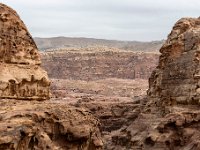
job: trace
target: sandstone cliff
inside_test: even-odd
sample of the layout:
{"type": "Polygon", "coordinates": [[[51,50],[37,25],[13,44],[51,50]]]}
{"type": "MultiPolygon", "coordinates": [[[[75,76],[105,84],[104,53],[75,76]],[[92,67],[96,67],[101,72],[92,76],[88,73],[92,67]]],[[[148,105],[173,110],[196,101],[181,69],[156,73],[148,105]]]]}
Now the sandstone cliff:
{"type": "Polygon", "coordinates": [[[99,121],[93,117],[91,113],[84,109],[71,106],[50,101],[33,101],[36,100],[42,100],[49,99],[49,90],[50,82],[46,73],[40,66],[40,59],[37,48],[34,42],[23,23],[15,11],[5,5],[0,3],[0,31],[1,29],[0,38],[1,45],[0,50],[0,70],[1,68],[0,77],[0,149],[3,150],[47,150],[73,150],[77,149],[86,150],[91,150],[102,149],[103,143],[101,139],[101,135],[99,129],[99,121]],[[31,101],[20,101],[22,100],[33,100],[31,101]]]}
{"type": "Polygon", "coordinates": [[[115,149],[124,148],[134,149],[159,150],[163,149],[176,150],[196,150],[200,149],[199,138],[200,135],[199,130],[200,113],[199,108],[199,71],[200,31],[200,18],[183,18],[176,23],[168,37],[168,38],[160,50],[161,54],[158,67],[152,74],[149,81],[148,100],[145,106],[140,106],[141,111],[136,120],[130,125],[111,138],[113,143],[109,145],[109,148],[115,149]]]}
{"type": "Polygon", "coordinates": [[[155,67],[157,63],[158,59],[158,53],[142,53],[140,52],[136,53],[129,51],[120,50],[115,48],[101,47],[90,47],[86,48],[77,49],[79,48],[55,50],[43,52],[41,53],[42,61],[43,62],[42,66],[47,71],[50,78],[61,79],[85,80],[89,81],[94,80],[109,78],[134,79],[137,78],[148,79],[152,71],[155,67]]]}
{"type": "Polygon", "coordinates": [[[0,25],[1,23],[0,30],[1,30],[0,35],[0,70],[1,68],[0,77],[0,98],[29,99],[39,99],[37,100],[49,99],[49,88],[50,82],[48,78],[47,73],[40,67],[40,63],[41,63],[37,47],[31,36],[27,30],[25,25],[20,19],[16,12],[3,4],[0,4],[0,25]]]}

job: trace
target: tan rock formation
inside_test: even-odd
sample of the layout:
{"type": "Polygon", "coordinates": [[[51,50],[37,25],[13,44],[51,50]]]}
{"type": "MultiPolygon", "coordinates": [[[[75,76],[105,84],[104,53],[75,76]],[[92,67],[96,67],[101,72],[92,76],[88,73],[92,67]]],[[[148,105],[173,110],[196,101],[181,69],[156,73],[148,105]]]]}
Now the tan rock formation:
{"type": "Polygon", "coordinates": [[[43,100],[49,98],[49,88],[50,82],[48,78],[47,74],[44,70],[40,68],[40,62],[41,64],[40,58],[37,47],[26,27],[19,17],[15,11],[3,4],[0,4],[0,45],[0,70],[1,68],[0,77],[0,97],[3,98],[26,99],[34,99],[43,100]]]}
{"type": "Polygon", "coordinates": [[[199,62],[200,58],[200,41],[199,43],[200,37],[200,19],[185,18],[178,21],[175,25],[167,40],[160,50],[161,54],[159,64],[157,68],[153,73],[150,79],[150,83],[149,96],[152,97],[160,98],[159,105],[165,106],[166,105],[189,104],[199,104],[200,93],[198,92],[199,88],[199,81],[200,73],[199,75],[200,66],[199,62]]]}
{"type": "Polygon", "coordinates": [[[101,149],[103,145],[98,127],[99,123],[90,113],[83,109],[77,108],[64,104],[60,104],[47,101],[45,102],[30,101],[26,102],[18,100],[17,102],[14,100],[1,100],[0,103],[0,150],[27,150],[31,149],[38,150],[79,150],[94,150],[101,149]]]}
{"type": "Polygon", "coordinates": [[[151,127],[148,132],[149,132],[145,140],[146,142],[146,148],[150,147],[154,148],[158,147],[172,149],[182,149],[193,150],[200,149],[200,140],[196,137],[200,136],[199,130],[200,112],[199,113],[200,95],[199,91],[200,83],[199,73],[200,67],[200,18],[183,18],[178,21],[173,28],[171,33],[169,34],[168,39],[165,43],[160,50],[161,54],[159,64],[156,70],[152,74],[150,81],[150,87],[148,91],[149,100],[150,100],[149,106],[151,107],[151,112],[154,113],[157,109],[157,118],[161,117],[157,123],[154,123],[154,128],[151,127]]]}
{"type": "Polygon", "coordinates": [[[0,51],[1,55],[0,64],[0,111],[0,149],[3,150],[47,150],[73,150],[77,149],[86,150],[93,150],[102,149],[103,144],[99,130],[99,121],[92,116],[88,111],[80,108],[76,108],[68,105],[50,101],[30,101],[24,102],[19,99],[30,100],[43,100],[49,98],[49,82],[47,74],[40,66],[40,59],[35,44],[23,23],[12,9],[0,3],[0,21],[2,33],[0,33],[1,41],[6,44],[2,44],[0,51]]]}
{"type": "Polygon", "coordinates": [[[199,141],[200,133],[200,121],[199,100],[200,96],[199,91],[199,76],[200,64],[199,60],[200,42],[200,18],[183,18],[178,21],[173,28],[171,33],[169,35],[167,40],[160,50],[161,54],[158,67],[153,73],[149,81],[150,85],[149,86],[147,102],[145,106],[140,105],[140,113],[138,113],[137,119],[129,126],[119,131],[112,138],[112,143],[108,143],[107,146],[110,149],[131,149],[154,150],[196,150],[200,149],[200,139],[199,141]]]}

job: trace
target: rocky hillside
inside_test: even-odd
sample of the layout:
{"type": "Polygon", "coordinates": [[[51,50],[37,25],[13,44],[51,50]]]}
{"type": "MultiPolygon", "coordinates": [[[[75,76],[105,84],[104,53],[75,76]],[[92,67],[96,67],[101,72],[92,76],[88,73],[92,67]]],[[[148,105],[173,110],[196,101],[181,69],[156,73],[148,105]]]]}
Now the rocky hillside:
{"type": "Polygon", "coordinates": [[[62,79],[85,80],[89,81],[90,80],[95,80],[109,78],[134,79],[137,78],[148,79],[152,71],[157,64],[159,53],[145,53],[141,52],[135,53],[131,51],[127,51],[121,50],[115,48],[101,47],[90,47],[88,48],[82,48],[62,49],[58,51],[46,51],[41,53],[42,61],[42,66],[47,71],[50,78],[62,79]]]}
{"type": "Polygon", "coordinates": [[[63,48],[68,48],[72,47],[75,48],[97,46],[97,47],[102,46],[112,47],[127,50],[136,51],[153,52],[151,51],[158,52],[164,41],[158,41],[146,42],[130,41],[126,41],[108,40],[103,39],[85,38],[79,38],[61,37],[54,37],[52,38],[34,38],[39,49],[42,50],[52,49],[63,48]]]}

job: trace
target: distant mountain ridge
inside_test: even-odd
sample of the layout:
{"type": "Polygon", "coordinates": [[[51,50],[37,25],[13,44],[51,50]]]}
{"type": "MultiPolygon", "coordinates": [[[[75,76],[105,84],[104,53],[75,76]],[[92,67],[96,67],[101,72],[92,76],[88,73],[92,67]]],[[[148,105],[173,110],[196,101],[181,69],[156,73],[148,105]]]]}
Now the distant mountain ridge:
{"type": "Polygon", "coordinates": [[[60,37],[42,38],[36,37],[34,39],[39,49],[42,50],[54,49],[65,48],[75,47],[76,48],[80,47],[97,46],[104,46],[117,48],[126,50],[139,51],[151,52],[152,51],[158,51],[162,45],[164,41],[165,40],[157,41],[146,42],[134,41],[125,41],[111,40],[101,39],[89,38],[85,38],[79,37],[81,38],[64,37],[60,37]]]}

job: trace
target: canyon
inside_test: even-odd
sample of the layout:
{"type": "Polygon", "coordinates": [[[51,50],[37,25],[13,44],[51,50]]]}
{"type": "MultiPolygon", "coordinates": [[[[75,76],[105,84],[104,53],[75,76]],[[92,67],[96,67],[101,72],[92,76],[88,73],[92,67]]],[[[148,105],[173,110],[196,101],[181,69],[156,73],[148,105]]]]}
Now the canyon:
{"type": "MultiPolygon", "coordinates": [[[[174,150],[172,149],[180,150],[184,149],[191,150],[195,150],[200,149],[198,137],[199,137],[199,36],[200,21],[199,18],[181,18],[174,26],[166,41],[160,49],[159,63],[155,65],[149,80],[149,88],[147,81],[140,76],[136,78],[125,79],[125,77],[120,79],[117,77],[113,79],[106,76],[99,79],[91,77],[92,81],[87,79],[83,81],[81,72],[80,75],[80,79],[53,79],[53,89],[55,96],[52,100],[57,101],[60,103],[68,103],[76,107],[83,107],[89,110],[95,117],[99,118],[101,124],[100,128],[104,145],[103,149],[110,149],[115,150],[124,149],[131,149],[158,150],[165,149],[174,150]],[[129,87],[134,88],[133,92],[129,91],[129,87]],[[147,95],[144,93],[148,87],[147,95]],[[63,99],[59,99],[58,97],[63,97],[63,99]],[[118,85],[119,82],[123,83],[118,85]]],[[[118,76],[116,72],[112,74],[118,76]]],[[[74,61],[75,67],[76,65],[76,61],[74,61]]],[[[80,60],[78,56],[77,60],[80,60]]],[[[143,67],[141,62],[139,63],[143,67]]],[[[134,70],[134,65],[132,69],[134,70]]]]}
{"type": "Polygon", "coordinates": [[[48,74],[51,79],[51,88],[52,94],[51,101],[61,104],[68,104],[77,107],[82,107],[90,111],[100,122],[100,130],[102,135],[102,139],[104,144],[103,149],[121,149],[117,145],[112,143],[112,140],[116,134],[135,120],[140,112],[141,108],[140,103],[145,103],[146,99],[146,92],[148,88],[148,79],[158,63],[159,53],[155,51],[153,52],[137,52],[124,50],[111,47],[101,46],[89,46],[91,47],[77,48],[67,48],[47,50],[41,52],[42,67],[47,70],[48,74]]]}
{"type": "Polygon", "coordinates": [[[90,39],[91,42],[79,41],[74,40],[75,43],[80,43],[72,47],[74,39],[70,39],[61,40],[61,44],[55,43],[45,44],[45,39],[42,40],[38,47],[43,47],[39,53],[38,48],[25,25],[16,12],[6,5],[0,3],[0,31],[1,29],[0,66],[1,70],[0,79],[0,149],[5,150],[23,150],[34,149],[43,150],[47,149],[52,150],[133,150],[137,149],[146,150],[196,150],[200,149],[199,139],[200,113],[199,109],[200,85],[199,79],[200,49],[200,18],[183,18],[176,22],[166,41],[162,41],[162,47],[153,49],[146,52],[146,48],[142,49],[124,48],[123,42],[117,45],[115,41],[98,40],[90,39]],[[68,43],[64,40],[72,41],[68,43]]]}

